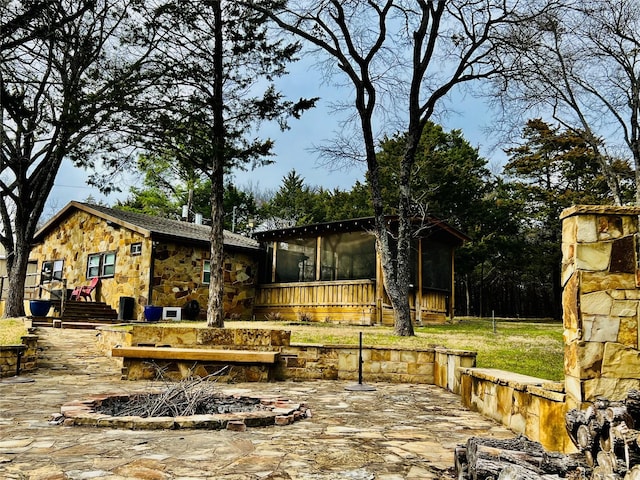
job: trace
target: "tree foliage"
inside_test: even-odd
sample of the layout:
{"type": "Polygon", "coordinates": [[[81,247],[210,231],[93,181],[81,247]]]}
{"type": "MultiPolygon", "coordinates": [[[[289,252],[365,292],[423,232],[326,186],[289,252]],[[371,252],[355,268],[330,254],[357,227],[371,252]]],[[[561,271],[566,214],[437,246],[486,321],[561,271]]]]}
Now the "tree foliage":
{"type": "MultiPolygon", "coordinates": [[[[335,65],[353,90],[352,103],[361,135],[362,157],[366,164],[375,223],[376,245],[381,256],[385,288],[393,306],[396,334],[412,336],[413,330],[408,302],[411,270],[410,250],[412,231],[411,178],[415,161],[415,155],[424,127],[454,88],[472,81],[491,77],[505,68],[503,57],[499,55],[500,46],[512,37],[511,31],[520,23],[528,22],[542,13],[538,2],[517,2],[461,0],[425,2],[407,2],[394,0],[341,2],[335,0],[306,5],[296,4],[277,12],[258,9],[271,16],[278,25],[302,39],[329,59],[324,65],[335,65]],[[385,111],[394,114],[406,128],[404,151],[398,170],[398,231],[392,235],[387,229],[384,213],[385,207],[376,150],[375,120],[385,111]]],[[[355,149],[344,149],[343,154],[350,157],[355,149]]]]}
{"type": "Polygon", "coordinates": [[[514,68],[501,77],[496,95],[500,98],[500,104],[507,107],[504,115],[519,120],[537,115],[551,118],[586,141],[600,165],[601,175],[606,182],[615,203],[619,205],[625,201],[613,161],[620,157],[633,159],[636,189],[636,202],[640,201],[640,127],[638,121],[640,110],[640,10],[634,0],[593,0],[586,2],[563,1],[535,22],[519,28],[511,44],[505,49],[504,57],[514,59],[514,68]]]}
{"type": "MultiPolygon", "coordinates": [[[[99,0],[90,2],[52,1],[19,2],[7,1],[0,3],[0,118],[0,240],[7,253],[9,288],[4,316],[18,316],[23,314],[24,283],[29,252],[35,230],[63,159],[68,156],[79,166],[92,166],[96,153],[112,150],[116,139],[118,113],[124,110],[143,82],[140,73],[148,54],[148,48],[127,48],[120,41],[138,28],[137,2],[99,0]]],[[[151,42],[154,37],[151,31],[148,36],[151,42]]]]}
{"type": "MultiPolygon", "coordinates": [[[[273,145],[272,140],[254,136],[258,124],[263,121],[277,121],[283,129],[289,117],[299,117],[304,110],[313,106],[314,99],[288,100],[274,88],[273,80],[286,73],[286,64],[294,59],[299,49],[298,44],[282,41],[270,34],[265,16],[236,2],[215,0],[206,2],[169,1],[155,9],[153,19],[162,39],[152,58],[157,74],[154,87],[141,98],[131,123],[137,127],[139,140],[147,151],[169,157],[187,171],[199,171],[210,181],[209,216],[211,220],[211,276],[207,317],[209,326],[224,326],[224,317],[222,296],[223,274],[224,177],[231,168],[246,168],[251,165],[268,163],[273,145]]],[[[259,4],[270,10],[279,8],[279,2],[264,0],[259,4]]]]}

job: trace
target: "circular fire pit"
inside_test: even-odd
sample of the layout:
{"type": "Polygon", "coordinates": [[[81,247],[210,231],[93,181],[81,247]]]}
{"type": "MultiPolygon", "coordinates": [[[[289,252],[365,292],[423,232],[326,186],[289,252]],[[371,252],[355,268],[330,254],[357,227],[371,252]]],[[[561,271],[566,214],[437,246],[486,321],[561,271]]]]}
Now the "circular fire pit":
{"type": "Polygon", "coordinates": [[[154,408],[145,413],[133,415],[127,413],[133,411],[128,405],[142,400],[153,407],[156,400],[153,396],[162,396],[164,392],[93,395],[86,399],[67,403],[62,406],[60,417],[54,420],[67,426],[77,425],[88,426],[131,429],[223,429],[243,431],[248,427],[258,427],[274,425],[288,425],[300,419],[311,416],[311,412],[305,404],[296,403],[279,396],[246,396],[217,394],[205,402],[211,407],[207,413],[198,413],[187,415],[170,415],[161,408],[155,409],[162,412],[158,415],[152,415],[154,408]]]}

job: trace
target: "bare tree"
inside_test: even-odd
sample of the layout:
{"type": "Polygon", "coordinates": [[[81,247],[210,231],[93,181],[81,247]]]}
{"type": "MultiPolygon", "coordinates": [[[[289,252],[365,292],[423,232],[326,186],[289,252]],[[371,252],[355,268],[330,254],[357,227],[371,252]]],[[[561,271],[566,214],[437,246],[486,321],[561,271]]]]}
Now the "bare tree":
{"type": "Polygon", "coordinates": [[[24,285],[28,258],[35,230],[63,159],[68,156],[77,165],[92,165],[92,154],[107,144],[119,109],[126,108],[127,100],[136,89],[146,52],[124,47],[117,39],[128,31],[131,19],[138,24],[133,2],[126,0],[97,0],[85,1],[58,0],[32,3],[27,2],[5,1],[0,4],[0,185],[0,242],[6,248],[9,287],[4,316],[23,316],[24,285]]]}
{"type": "Polygon", "coordinates": [[[414,212],[411,189],[411,174],[419,139],[426,124],[435,114],[444,112],[443,102],[453,90],[473,81],[489,78],[506,68],[499,53],[500,48],[521,23],[530,21],[545,9],[544,3],[538,2],[483,0],[443,0],[437,1],[415,0],[358,0],[347,2],[336,0],[325,0],[318,2],[293,2],[282,12],[266,12],[280,27],[302,39],[324,56],[323,66],[338,71],[345,76],[354,93],[352,99],[362,136],[362,147],[374,210],[376,243],[382,258],[384,283],[394,309],[396,335],[414,335],[408,299],[410,284],[410,250],[413,232],[410,220],[414,212]],[[400,160],[399,177],[398,230],[391,233],[383,212],[384,202],[376,152],[377,138],[374,126],[383,114],[403,115],[400,125],[407,131],[404,157],[400,160]]]}
{"type": "Polygon", "coordinates": [[[585,2],[567,1],[561,6],[543,16],[534,24],[521,30],[505,56],[512,56],[516,68],[498,82],[498,96],[505,107],[506,114],[522,123],[524,112],[529,119],[537,115],[550,116],[564,127],[582,136],[595,153],[615,203],[621,205],[622,199],[619,180],[611,163],[624,152],[634,160],[636,180],[636,203],[640,203],[640,13],[637,2],[630,0],[593,0],[585,2]]]}

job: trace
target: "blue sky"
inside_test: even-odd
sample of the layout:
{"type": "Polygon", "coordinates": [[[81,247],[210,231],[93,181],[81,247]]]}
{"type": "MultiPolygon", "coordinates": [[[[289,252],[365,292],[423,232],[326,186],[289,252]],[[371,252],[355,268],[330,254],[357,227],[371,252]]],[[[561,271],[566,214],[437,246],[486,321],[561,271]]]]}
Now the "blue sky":
{"type": "MultiPolygon", "coordinates": [[[[292,99],[303,97],[320,97],[317,107],[305,113],[300,120],[291,120],[289,130],[282,132],[274,125],[264,125],[261,130],[275,140],[275,163],[246,172],[236,172],[234,176],[236,185],[243,188],[249,185],[260,190],[277,190],[284,176],[294,168],[305,180],[307,185],[348,190],[357,180],[364,181],[364,165],[332,172],[318,163],[318,155],[313,150],[313,146],[331,140],[340,126],[340,118],[332,114],[331,103],[342,96],[349,95],[348,91],[320,83],[318,73],[309,67],[309,62],[303,60],[291,68],[291,73],[278,84],[282,91],[292,99]]],[[[448,103],[452,112],[439,121],[447,130],[461,129],[466,139],[488,159],[490,168],[500,164],[504,155],[491,150],[493,140],[487,137],[487,128],[492,119],[487,106],[480,100],[467,95],[453,95],[448,103]]],[[[90,173],[74,167],[69,162],[65,161],[58,175],[48,202],[48,216],[73,200],[83,201],[90,196],[111,205],[119,199],[125,199],[131,186],[140,180],[133,175],[124,175],[120,186],[122,192],[105,196],[85,183],[90,173]]],[[[395,132],[388,131],[389,136],[395,132]]]]}

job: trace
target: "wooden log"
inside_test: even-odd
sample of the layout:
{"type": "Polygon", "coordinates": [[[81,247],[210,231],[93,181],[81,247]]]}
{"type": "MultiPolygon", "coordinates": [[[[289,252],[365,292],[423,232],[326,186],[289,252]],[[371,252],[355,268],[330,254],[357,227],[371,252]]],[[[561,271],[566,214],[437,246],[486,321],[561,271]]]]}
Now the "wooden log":
{"type": "Polygon", "coordinates": [[[578,428],[582,425],[586,425],[588,422],[588,410],[584,410],[572,409],[566,413],[565,418],[565,426],[568,434],[570,438],[574,445],[578,447],[577,432],[578,428]]]}
{"type": "Polygon", "coordinates": [[[588,451],[592,450],[595,444],[595,439],[596,439],[588,425],[583,424],[578,427],[576,434],[577,443],[576,445],[580,450],[584,451],[588,451]]]}
{"type": "Polygon", "coordinates": [[[601,469],[601,467],[596,467],[592,473],[591,480],[622,480],[622,477],[614,473],[607,472],[606,469],[601,469]]]}
{"type": "Polygon", "coordinates": [[[624,480],[640,480],[640,465],[635,465],[627,472],[624,478],[624,480]]]}
{"type": "Polygon", "coordinates": [[[539,474],[522,466],[516,465],[509,465],[504,467],[497,478],[497,480],[553,480],[557,479],[559,480],[563,477],[556,475],[539,474]]]}
{"type": "Polygon", "coordinates": [[[529,440],[525,437],[521,436],[514,439],[503,440],[472,438],[467,443],[467,456],[469,476],[474,479],[480,478],[484,475],[497,475],[505,466],[516,465],[540,475],[555,475],[566,476],[567,472],[586,467],[584,459],[581,455],[567,455],[545,451],[541,444],[529,440]]]}
{"type": "Polygon", "coordinates": [[[468,464],[466,452],[466,447],[462,446],[457,446],[454,451],[455,465],[455,473],[458,480],[466,480],[468,477],[468,464]]]}
{"type": "Polygon", "coordinates": [[[605,411],[605,420],[611,424],[617,424],[623,422],[628,426],[633,427],[633,419],[629,413],[627,406],[623,404],[616,404],[608,407],[605,411]]]}
{"type": "Polygon", "coordinates": [[[610,473],[614,473],[617,468],[617,457],[611,452],[599,451],[597,454],[597,465],[600,472],[608,474],[610,473]]]}
{"type": "Polygon", "coordinates": [[[640,391],[633,389],[628,391],[627,396],[624,403],[627,408],[628,415],[634,420],[633,428],[637,425],[640,426],[640,391]]]}

